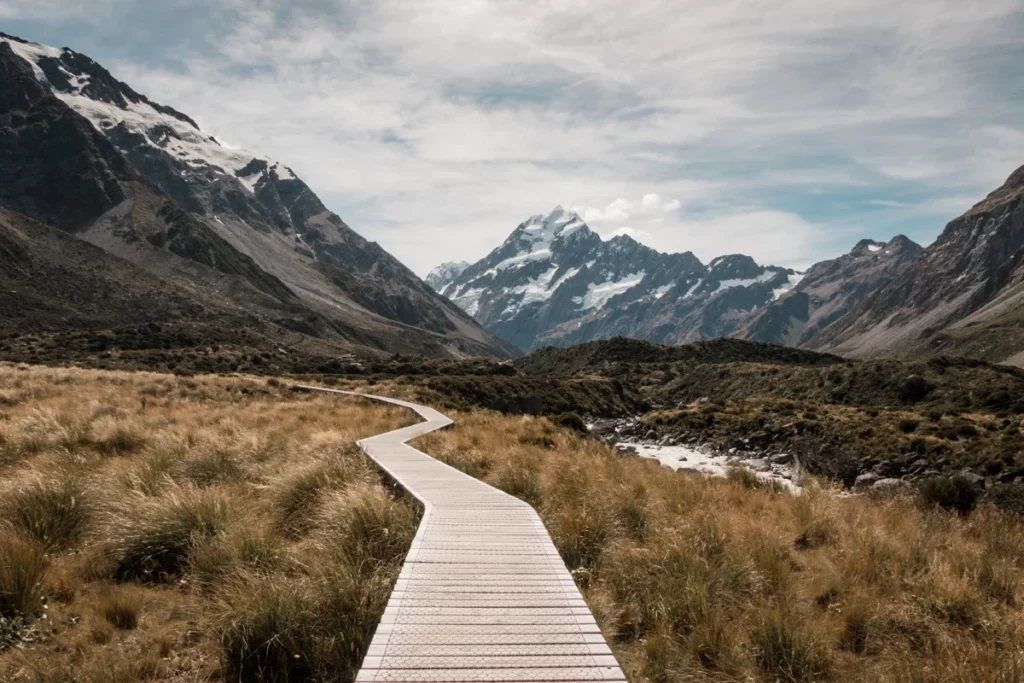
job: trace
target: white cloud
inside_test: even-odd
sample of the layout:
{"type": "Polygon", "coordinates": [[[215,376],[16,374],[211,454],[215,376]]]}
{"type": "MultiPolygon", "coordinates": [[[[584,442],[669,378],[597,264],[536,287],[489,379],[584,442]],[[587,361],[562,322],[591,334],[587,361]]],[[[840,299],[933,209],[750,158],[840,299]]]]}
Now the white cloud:
{"type": "Polygon", "coordinates": [[[41,22],[57,32],[71,21],[79,27],[64,40],[102,63],[141,92],[188,113],[214,134],[288,164],[345,220],[423,274],[441,260],[480,258],[524,219],[559,203],[571,205],[600,231],[628,225],[659,249],[692,250],[704,259],[736,250],[785,265],[834,255],[874,226],[880,211],[894,222],[944,206],[943,198],[982,197],[1024,160],[1024,130],[1019,121],[1019,63],[1024,11],[1019,0],[931,0],[926,10],[912,0],[748,0],[741,11],[715,0],[538,3],[527,0],[450,0],[290,3],[280,0],[171,0],[159,9],[125,0],[0,0],[0,19],[41,22]],[[133,54],[113,49],[140,35],[162,37],[133,54]]]}

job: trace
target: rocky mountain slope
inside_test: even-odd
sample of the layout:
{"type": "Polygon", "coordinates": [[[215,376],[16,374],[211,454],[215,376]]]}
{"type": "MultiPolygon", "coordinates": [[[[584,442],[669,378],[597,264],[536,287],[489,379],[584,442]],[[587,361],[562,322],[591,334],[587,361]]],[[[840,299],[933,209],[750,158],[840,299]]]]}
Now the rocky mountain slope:
{"type": "Polygon", "coordinates": [[[666,343],[678,343],[733,334],[752,312],[765,306],[798,283],[801,275],[790,269],[759,265],[744,255],[723,256],[705,265],[691,253],[665,254],[647,247],[624,235],[603,241],[577,214],[558,207],[548,214],[534,216],[517,227],[504,243],[482,260],[445,279],[443,270],[436,273],[437,289],[469,313],[487,329],[525,350],[547,345],[564,345],[622,335],[666,343]]]}
{"type": "Polygon", "coordinates": [[[835,259],[820,262],[809,268],[799,283],[791,290],[770,303],[754,315],[734,336],[750,340],[797,346],[812,344],[816,336],[855,307],[863,298],[888,282],[921,255],[922,247],[900,234],[885,244],[863,239],[850,252],[835,259]]]}
{"type": "Polygon", "coordinates": [[[1024,200],[1024,166],[1013,172],[1002,186],[947,226],[937,240],[887,284],[865,298],[854,309],[811,342],[812,347],[852,356],[911,356],[964,355],[997,362],[1024,365],[1024,200]]]}
{"type": "Polygon", "coordinates": [[[339,349],[362,348],[439,356],[492,355],[507,358],[518,350],[480,328],[468,315],[444,299],[378,245],[364,239],[324,207],[312,191],[284,165],[221,145],[186,115],[141,96],[89,58],[71,50],[51,48],[0,34],[0,206],[70,233],[162,280],[239,313],[263,326],[276,326],[336,344],[339,349]]]}

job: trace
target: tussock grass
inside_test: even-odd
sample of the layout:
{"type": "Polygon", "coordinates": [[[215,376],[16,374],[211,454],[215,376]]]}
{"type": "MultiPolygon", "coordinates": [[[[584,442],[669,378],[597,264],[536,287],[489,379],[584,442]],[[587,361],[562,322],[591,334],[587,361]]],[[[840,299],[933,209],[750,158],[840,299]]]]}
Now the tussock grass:
{"type": "Polygon", "coordinates": [[[353,445],[334,449],[320,455],[315,462],[285,479],[279,488],[278,496],[279,519],[284,530],[296,537],[309,530],[324,493],[343,490],[348,485],[370,481],[370,473],[358,449],[353,445]]]}
{"type": "Polygon", "coordinates": [[[4,491],[0,503],[0,519],[10,527],[35,538],[48,552],[64,550],[74,545],[85,530],[93,514],[93,508],[81,479],[73,474],[66,473],[51,480],[36,477],[31,481],[22,481],[4,491]]]}
{"type": "Polygon", "coordinates": [[[166,375],[0,365],[0,395],[10,397],[0,414],[0,681],[16,683],[113,683],[153,680],[351,680],[375,627],[416,526],[416,513],[409,500],[393,497],[354,442],[411,420],[407,411],[353,399],[290,392],[282,383],[238,377],[175,377],[166,375]]]}
{"type": "Polygon", "coordinates": [[[669,471],[648,460],[626,457],[598,442],[548,424],[546,420],[479,412],[452,415],[458,427],[421,438],[417,447],[504,490],[515,490],[522,472],[531,472],[530,496],[630,679],[667,683],[698,681],[1018,681],[1023,673],[1024,625],[1020,593],[1024,569],[1024,521],[985,505],[962,512],[956,505],[922,504],[914,491],[887,497],[845,496],[827,484],[811,480],[800,497],[760,485],[746,477],[704,478],[669,471]],[[472,464],[483,453],[492,465],[482,471],[472,464]]]}
{"type": "Polygon", "coordinates": [[[137,628],[142,605],[142,600],[139,594],[129,589],[123,589],[118,591],[105,593],[100,596],[97,605],[98,610],[109,624],[118,629],[125,630],[131,630],[137,628]]]}
{"type": "Polygon", "coordinates": [[[159,499],[128,498],[130,507],[117,511],[108,522],[107,534],[114,540],[106,552],[112,564],[111,573],[117,581],[159,582],[179,579],[187,565],[190,553],[195,545],[226,530],[231,520],[231,512],[227,499],[216,494],[183,489],[159,499]]]}
{"type": "Polygon", "coordinates": [[[42,585],[48,563],[43,547],[32,539],[21,537],[11,534],[0,534],[0,617],[15,617],[30,618],[40,609],[42,602],[42,585]]]}

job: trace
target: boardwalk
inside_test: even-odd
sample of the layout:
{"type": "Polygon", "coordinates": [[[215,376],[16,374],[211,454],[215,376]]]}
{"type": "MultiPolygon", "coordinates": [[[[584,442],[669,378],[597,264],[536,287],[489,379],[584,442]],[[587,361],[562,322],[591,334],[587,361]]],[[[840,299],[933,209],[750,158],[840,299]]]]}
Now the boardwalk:
{"type": "Polygon", "coordinates": [[[424,505],[423,518],[356,681],[362,683],[513,681],[624,681],[624,676],[536,512],[527,504],[404,444],[408,440],[452,424],[449,418],[430,408],[383,397],[366,396],[415,410],[425,422],[360,441],[363,450],[424,505]]]}

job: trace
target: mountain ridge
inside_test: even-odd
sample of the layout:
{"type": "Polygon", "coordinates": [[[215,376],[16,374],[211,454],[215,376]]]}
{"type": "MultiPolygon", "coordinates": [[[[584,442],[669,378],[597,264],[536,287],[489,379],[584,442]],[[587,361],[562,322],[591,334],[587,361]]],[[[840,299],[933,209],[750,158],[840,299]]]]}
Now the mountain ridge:
{"type": "Polygon", "coordinates": [[[202,131],[189,116],[140,95],[89,58],[69,49],[52,48],[2,34],[0,40],[0,121],[6,144],[0,154],[0,205],[71,233],[164,278],[187,277],[213,285],[221,273],[237,278],[226,290],[236,306],[245,306],[243,292],[257,290],[259,306],[305,310],[301,315],[314,322],[306,330],[346,344],[367,344],[370,349],[459,357],[470,355],[516,356],[519,350],[481,329],[469,316],[443,298],[378,245],[357,234],[322,204],[313,192],[285,165],[239,150],[228,149],[202,131]]]}

